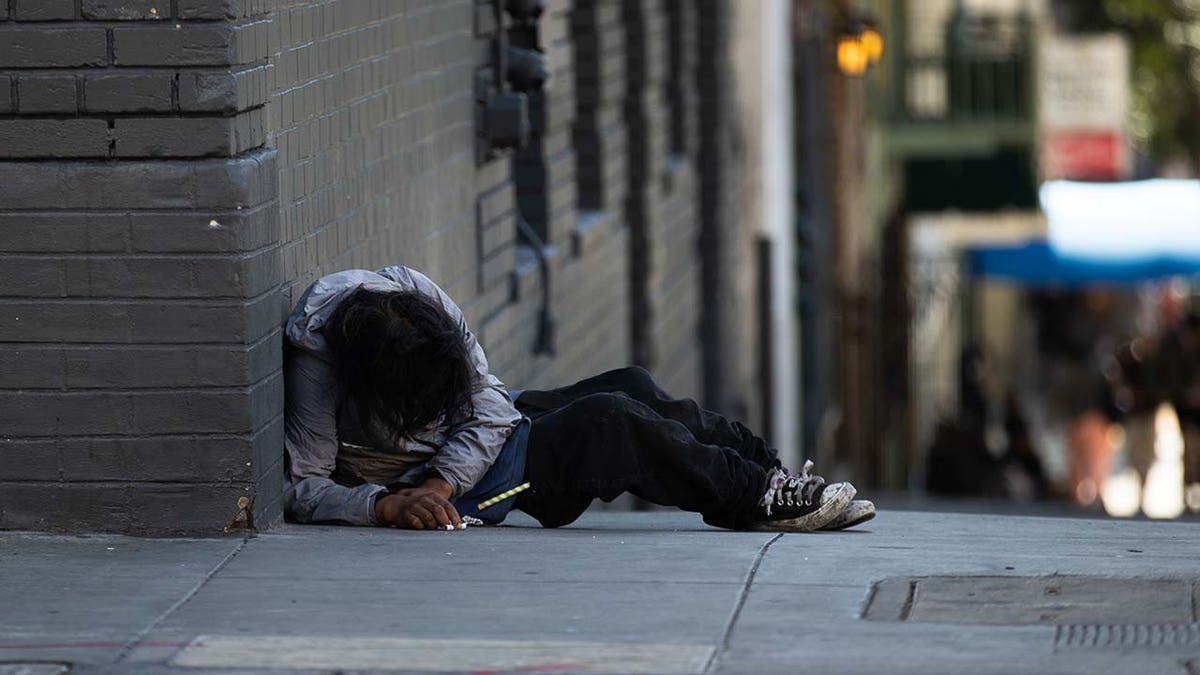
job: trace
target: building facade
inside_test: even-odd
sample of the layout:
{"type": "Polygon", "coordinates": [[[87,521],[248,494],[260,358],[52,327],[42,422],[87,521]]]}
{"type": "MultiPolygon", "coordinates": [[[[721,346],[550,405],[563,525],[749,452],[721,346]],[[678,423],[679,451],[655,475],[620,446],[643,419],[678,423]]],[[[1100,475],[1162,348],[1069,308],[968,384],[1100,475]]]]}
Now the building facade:
{"type": "MultiPolygon", "coordinates": [[[[864,315],[882,328],[860,333],[857,348],[862,351],[857,400],[866,431],[854,443],[857,467],[873,467],[864,480],[896,489],[922,486],[935,424],[956,414],[964,350],[987,336],[974,335],[973,299],[962,268],[962,245],[947,246],[944,241],[1017,241],[1037,230],[1038,145],[1035,64],[1040,42],[1048,27],[1045,0],[898,0],[874,4],[892,44],[879,70],[865,82],[864,165],[855,181],[871,185],[874,195],[869,208],[855,215],[862,235],[857,258],[877,268],[876,288],[864,287],[864,315]],[[940,232],[933,247],[928,232],[940,232]]],[[[989,306],[993,316],[1006,316],[994,301],[989,306]]]]}
{"type": "Polygon", "coordinates": [[[161,533],[268,527],[279,521],[284,478],[281,322],[312,280],[339,269],[405,264],[429,274],[462,306],[497,375],[511,387],[555,386],[630,362],[648,367],[667,389],[755,423],[784,416],[763,414],[759,349],[772,305],[757,302],[755,241],[789,247],[788,228],[764,228],[762,211],[744,209],[781,189],[763,186],[765,140],[747,150],[742,139],[763,119],[746,119],[734,97],[782,71],[753,68],[766,54],[746,47],[764,30],[787,29],[788,2],[767,2],[764,10],[728,0],[550,0],[543,2],[465,0],[11,0],[0,11],[0,528],[161,533]]]}

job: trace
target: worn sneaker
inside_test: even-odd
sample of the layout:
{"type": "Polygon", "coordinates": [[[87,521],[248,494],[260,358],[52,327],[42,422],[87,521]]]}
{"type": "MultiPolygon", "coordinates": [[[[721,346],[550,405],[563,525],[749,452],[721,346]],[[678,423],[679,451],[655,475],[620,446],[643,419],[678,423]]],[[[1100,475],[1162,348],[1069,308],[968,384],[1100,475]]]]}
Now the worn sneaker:
{"type": "Polygon", "coordinates": [[[807,460],[799,474],[792,474],[780,468],[773,469],[769,475],[767,489],[759,503],[761,510],[759,518],[751,525],[751,529],[764,531],[807,532],[820,529],[834,520],[849,505],[856,493],[855,488],[849,483],[838,483],[826,485],[823,477],[808,474],[814,464],[807,460]]]}
{"type": "Polygon", "coordinates": [[[868,500],[859,500],[855,499],[850,502],[833,520],[820,529],[825,530],[843,530],[864,523],[874,518],[876,514],[875,504],[868,500]]]}

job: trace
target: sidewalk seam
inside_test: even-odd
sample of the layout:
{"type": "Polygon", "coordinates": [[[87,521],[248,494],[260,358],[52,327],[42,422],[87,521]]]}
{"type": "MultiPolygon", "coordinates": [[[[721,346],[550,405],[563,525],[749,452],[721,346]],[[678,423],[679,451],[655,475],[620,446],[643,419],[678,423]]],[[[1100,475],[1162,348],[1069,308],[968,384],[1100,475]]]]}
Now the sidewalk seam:
{"type": "Polygon", "coordinates": [[[709,658],[702,672],[707,673],[711,672],[721,655],[729,649],[733,630],[748,598],[748,595],[757,572],[769,548],[776,542],[784,536],[783,532],[777,534],[762,545],[751,566],[739,595],[733,611],[725,627],[720,642],[709,658]]]}
{"type": "Polygon", "coordinates": [[[194,587],[157,617],[147,626],[139,632],[124,645],[113,664],[123,663],[139,644],[170,616],[190,600],[218,573],[244,549],[251,537],[247,535],[239,542],[237,546],[210,570],[203,577],[194,587]]]}

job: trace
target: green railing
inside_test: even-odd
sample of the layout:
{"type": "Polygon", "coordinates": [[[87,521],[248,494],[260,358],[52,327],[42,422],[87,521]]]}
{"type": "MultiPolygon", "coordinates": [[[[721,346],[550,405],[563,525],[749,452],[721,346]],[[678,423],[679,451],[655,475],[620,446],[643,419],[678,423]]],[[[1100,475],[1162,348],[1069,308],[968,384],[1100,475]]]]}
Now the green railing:
{"type": "Polygon", "coordinates": [[[909,121],[1004,121],[1019,122],[1031,120],[1033,115],[1033,73],[1032,24],[1028,19],[974,15],[957,12],[947,24],[941,54],[905,54],[898,70],[898,116],[909,121]]]}

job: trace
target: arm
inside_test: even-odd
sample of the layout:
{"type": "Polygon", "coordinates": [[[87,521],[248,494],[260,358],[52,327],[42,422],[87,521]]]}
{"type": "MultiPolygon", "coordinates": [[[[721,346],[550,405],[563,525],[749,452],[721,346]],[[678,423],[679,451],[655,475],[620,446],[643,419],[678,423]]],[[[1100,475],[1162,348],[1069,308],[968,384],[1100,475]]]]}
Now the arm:
{"type": "Polygon", "coordinates": [[[385,524],[416,529],[439,529],[447,525],[457,528],[462,521],[448,500],[452,488],[444,481],[434,478],[417,487],[389,495],[385,487],[371,484],[349,487],[338,484],[329,477],[335,467],[338,444],[336,426],[336,403],[332,368],[328,363],[308,352],[292,348],[288,355],[286,371],[285,444],[289,460],[291,483],[285,493],[285,512],[292,521],[302,523],[334,523],[352,525],[372,525],[385,524]]]}
{"type": "Polygon", "coordinates": [[[403,283],[403,277],[408,276],[417,290],[439,300],[445,310],[463,326],[469,353],[476,375],[472,398],[476,415],[450,430],[448,438],[437,454],[430,460],[428,467],[451,486],[450,500],[454,501],[470,490],[483,476],[495,461],[512,430],[522,417],[509,398],[504,384],[490,372],[486,357],[474,334],[468,330],[462,311],[444,291],[425,275],[410,269],[393,267],[380,271],[383,275],[403,283]]]}
{"type": "Polygon", "coordinates": [[[383,486],[367,484],[351,488],[340,485],[329,478],[335,466],[338,446],[336,426],[336,404],[332,366],[309,352],[293,348],[288,351],[285,373],[285,446],[288,458],[291,484],[285,492],[285,513],[292,521],[302,523],[339,523],[353,525],[374,525],[378,523],[375,507],[376,495],[387,490],[383,486]]]}
{"type": "Polygon", "coordinates": [[[476,384],[472,396],[476,415],[452,429],[445,443],[427,465],[452,486],[451,502],[461,497],[479,482],[495,461],[520,417],[508,396],[503,384],[489,373],[486,359],[474,336],[468,333],[468,343],[477,375],[476,384]]]}

